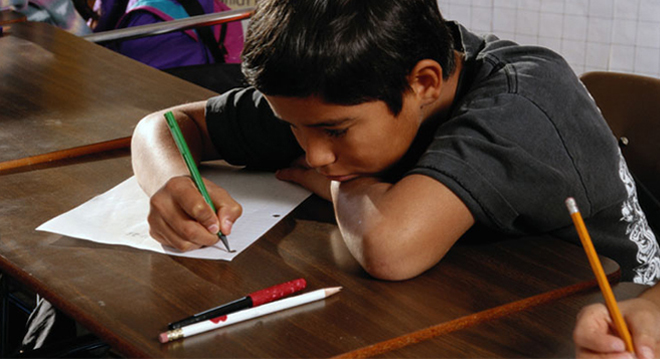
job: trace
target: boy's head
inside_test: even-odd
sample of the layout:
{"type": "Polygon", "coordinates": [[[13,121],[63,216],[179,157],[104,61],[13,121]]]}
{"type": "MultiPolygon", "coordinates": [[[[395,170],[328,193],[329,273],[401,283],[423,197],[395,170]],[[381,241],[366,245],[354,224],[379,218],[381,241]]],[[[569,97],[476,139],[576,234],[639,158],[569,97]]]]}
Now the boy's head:
{"type": "Polygon", "coordinates": [[[353,105],[378,100],[383,101],[395,116],[401,111],[403,94],[408,90],[408,74],[420,60],[431,59],[439,63],[445,79],[451,74],[455,68],[452,36],[440,14],[436,0],[260,0],[247,33],[243,56],[243,71],[249,83],[267,95],[302,98],[315,96],[330,104],[353,105]]]}

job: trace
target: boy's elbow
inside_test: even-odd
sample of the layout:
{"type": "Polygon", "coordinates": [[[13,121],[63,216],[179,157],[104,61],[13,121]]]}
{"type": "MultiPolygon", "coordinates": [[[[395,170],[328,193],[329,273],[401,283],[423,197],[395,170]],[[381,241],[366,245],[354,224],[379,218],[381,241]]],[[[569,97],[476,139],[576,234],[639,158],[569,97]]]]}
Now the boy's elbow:
{"type": "Polygon", "coordinates": [[[150,114],[141,119],[137,124],[133,132],[132,137],[131,148],[132,152],[140,152],[145,150],[149,150],[159,131],[162,131],[163,126],[166,126],[165,121],[154,114],[150,114]]]}
{"type": "Polygon", "coordinates": [[[362,246],[361,254],[358,260],[366,272],[375,278],[383,280],[396,281],[401,281],[413,278],[421,274],[438,263],[444,254],[439,256],[435,255],[429,255],[428,248],[418,247],[418,243],[407,238],[405,233],[399,233],[396,231],[375,231],[375,233],[365,234],[361,241],[363,245],[362,246]]]}
{"type": "Polygon", "coordinates": [[[393,265],[391,262],[368,258],[366,260],[362,265],[364,269],[368,274],[377,279],[391,281],[401,281],[413,278],[422,272],[410,272],[409,270],[405,270],[398,265],[393,265]]]}

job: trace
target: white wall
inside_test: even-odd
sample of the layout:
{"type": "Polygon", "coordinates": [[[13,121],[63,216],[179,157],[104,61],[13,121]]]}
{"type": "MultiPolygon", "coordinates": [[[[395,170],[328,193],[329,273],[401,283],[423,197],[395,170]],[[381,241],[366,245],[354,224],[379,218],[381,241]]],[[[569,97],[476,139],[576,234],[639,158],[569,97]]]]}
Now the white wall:
{"type": "Polygon", "coordinates": [[[510,39],[523,44],[537,44],[551,48],[564,56],[577,74],[589,71],[600,70],[635,73],[660,77],[660,0],[437,0],[444,18],[458,21],[468,28],[478,33],[493,33],[502,38],[510,39]]]}

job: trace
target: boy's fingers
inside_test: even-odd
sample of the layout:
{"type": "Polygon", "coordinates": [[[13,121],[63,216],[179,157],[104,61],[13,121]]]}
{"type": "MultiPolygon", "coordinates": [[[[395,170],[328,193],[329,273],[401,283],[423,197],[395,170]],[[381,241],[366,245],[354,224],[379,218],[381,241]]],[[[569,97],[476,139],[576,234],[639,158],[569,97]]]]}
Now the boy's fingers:
{"type": "Polygon", "coordinates": [[[657,356],[654,355],[656,342],[655,338],[650,334],[655,330],[652,327],[653,321],[651,318],[637,314],[633,320],[629,320],[628,324],[631,334],[638,359],[653,359],[657,356]]]}
{"type": "Polygon", "coordinates": [[[281,169],[276,172],[276,176],[279,180],[297,183],[301,184],[300,183],[299,178],[302,177],[302,173],[307,170],[297,167],[290,167],[281,169]]]}
{"type": "Polygon", "coordinates": [[[150,228],[150,235],[161,243],[181,251],[184,252],[200,248],[201,246],[195,243],[186,240],[182,238],[159,216],[155,218],[149,218],[150,228]]]}
{"type": "Polygon", "coordinates": [[[579,349],[583,349],[585,353],[591,352],[600,353],[609,353],[626,351],[624,341],[611,333],[610,328],[610,318],[606,307],[601,304],[595,304],[583,308],[578,315],[577,323],[573,335],[574,342],[579,349]]]}
{"type": "Polygon", "coordinates": [[[291,163],[289,167],[295,167],[306,168],[310,168],[308,162],[307,164],[306,156],[304,155],[302,155],[292,162],[291,163]]]}
{"type": "Polygon", "coordinates": [[[177,177],[168,181],[164,187],[151,197],[150,204],[149,224],[155,234],[162,238],[154,238],[161,241],[165,240],[172,246],[181,250],[188,250],[194,247],[181,242],[192,242],[198,246],[209,246],[215,244],[218,240],[216,233],[209,232],[208,227],[214,224],[219,227],[217,218],[189,177],[177,177]]]}
{"type": "Polygon", "coordinates": [[[638,359],[653,359],[657,357],[655,354],[655,342],[653,345],[641,344],[637,344],[636,342],[635,347],[635,351],[637,358],[638,359]]]}
{"type": "Polygon", "coordinates": [[[217,213],[217,218],[219,218],[219,229],[224,235],[230,235],[233,224],[242,214],[242,206],[231,197],[227,191],[211,182],[206,182],[207,189],[209,190],[209,194],[216,207],[217,213]]]}
{"type": "Polygon", "coordinates": [[[202,246],[209,246],[215,244],[218,240],[217,236],[208,232],[204,227],[185,213],[179,208],[175,206],[170,206],[170,211],[159,210],[160,206],[153,195],[151,210],[149,214],[148,221],[150,225],[150,230],[154,238],[177,249],[184,251],[198,248],[202,246]]]}
{"type": "Polygon", "coordinates": [[[219,228],[219,222],[216,215],[197,188],[190,177],[185,176],[169,181],[166,185],[168,192],[172,193],[180,208],[190,217],[206,228],[207,232],[215,234],[219,228]]]}
{"type": "Polygon", "coordinates": [[[297,167],[290,167],[276,171],[276,177],[280,180],[296,183],[304,187],[325,199],[331,201],[330,186],[331,182],[329,179],[312,169],[297,167]]]}
{"type": "Polygon", "coordinates": [[[576,359],[635,359],[633,355],[627,352],[609,353],[599,353],[586,350],[582,349],[578,349],[576,355],[576,359]]]}
{"type": "Polygon", "coordinates": [[[660,338],[660,316],[657,312],[657,308],[654,304],[642,299],[636,299],[633,306],[635,309],[630,313],[626,319],[632,336],[636,354],[639,359],[651,359],[656,358],[657,343],[660,338]]]}

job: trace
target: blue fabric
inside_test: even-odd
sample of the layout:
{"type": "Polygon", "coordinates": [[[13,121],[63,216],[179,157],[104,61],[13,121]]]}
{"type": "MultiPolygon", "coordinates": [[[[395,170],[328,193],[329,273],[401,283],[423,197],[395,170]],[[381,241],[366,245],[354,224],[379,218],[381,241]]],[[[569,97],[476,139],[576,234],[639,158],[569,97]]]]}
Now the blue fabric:
{"type": "MultiPolygon", "coordinates": [[[[179,19],[188,17],[188,15],[183,7],[178,3],[173,2],[169,0],[139,0],[128,4],[128,12],[136,8],[141,7],[148,7],[159,10],[174,19],[179,19]]],[[[201,1],[205,3],[210,3],[207,1],[201,1]]],[[[210,10],[205,8],[206,11],[210,10]]]]}
{"type": "Polygon", "coordinates": [[[0,0],[0,9],[12,9],[25,15],[28,21],[48,23],[63,29],[69,32],[79,36],[90,34],[92,31],[75,9],[73,2],[69,0],[0,0]]]}

